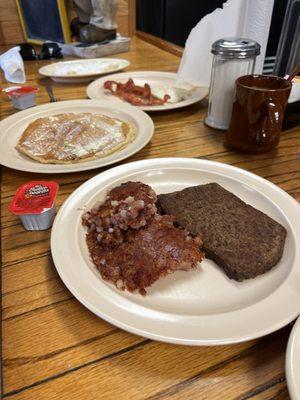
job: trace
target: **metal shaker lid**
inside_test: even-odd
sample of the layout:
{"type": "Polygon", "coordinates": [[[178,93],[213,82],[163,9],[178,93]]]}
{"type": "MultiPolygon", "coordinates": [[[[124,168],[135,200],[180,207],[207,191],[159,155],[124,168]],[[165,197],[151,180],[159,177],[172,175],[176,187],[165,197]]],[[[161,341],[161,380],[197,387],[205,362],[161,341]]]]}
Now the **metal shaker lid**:
{"type": "Polygon", "coordinates": [[[246,58],[254,56],[260,54],[260,44],[253,40],[245,38],[240,38],[234,37],[232,38],[224,38],[220,39],[213,43],[211,52],[218,55],[222,55],[229,58],[246,58]]]}

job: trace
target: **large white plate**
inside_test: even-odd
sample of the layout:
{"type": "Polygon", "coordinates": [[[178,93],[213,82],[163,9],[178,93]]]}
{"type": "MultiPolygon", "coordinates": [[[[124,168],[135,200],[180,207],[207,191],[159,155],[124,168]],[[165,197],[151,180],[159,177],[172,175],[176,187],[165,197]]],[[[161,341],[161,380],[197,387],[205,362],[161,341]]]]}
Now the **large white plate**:
{"type": "Polygon", "coordinates": [[[131,106],[121,104],[116,108],[109,102],[94,100],[71,100],[46,104],[15,113],[0,122],[0,164],[14,169],[31,172],[42,173],[63,173],[74,172],[93,169],[115,163],[132,155],[145,146],[150,140],[153,134],[154,128],[152,120],[146,113],[131,106]],[[67,113],[70,112],[76,113],[87,112],[98,114],[103,114],[123,120],[132,124],[137,128],[137,135],[134,141],[119,151],[105,157],[88,161],[71,164],[42,164],[26,156],[19,153],[15,148],[16,144],[29,123],[38,118],[61,113],[67,113]]]}
{"type": "Polygon", "coordinates": [[[76,190],[63,205],[57,216],[52,230],[51,247],[53,257],[57,270],[65,284],[78,300],[97,315],[119,327],[139,335],[166,342],[194,345],[211,345],[240,342],[263,336],[280,328],[294,319],[300,311],[300,270],[299,266],[300,218],[300,209],[297,202],[281,189],[269,182],[249,172],[225,164],[202,160],[177,158],[147,160],[126,164],[109,170],[92,178],[76,190]],[[113,286],[103,281],[90,260],[85,241],[85,230],[81,225],[81,217],[84,207],[91,207],[96,201],[104,199],[105,194],[111,188],[129,180],[141,181],[151,185],[157,193],[166,193],[189,186],[211,182],[217,182],[244,200],[266,213],[285,226],[288,232],[283,257],[277,266],[263,276],[240,283],[228,279],[216,264],[209,260],[203,261],[197,271],[189,272],[180,271],[158,281],[149,289],[146,297],[119,291],[113,286]]]}
{"type": "MultiPolygon", "coordinates": [[[[143,85],[147,82],[151,86],[169,86],[174,87],[176,84],[177,74],[173,73],[157,71],[134,71],[132,72],[120,73],[111,75],[107,77],[100,78],[91,83],[87,88],[87,94],[90,99],[106,99],[115,103],[121,104],[126,102],[121,99],[113,95],[103,88],[105,81],[109,80],[113,80],[124,83],[131,77],[137,85],[143,85]]],[[[140,106],[136,107],[146,111],[159,111],[175,109],[188,106],[202,100],[208,93],[208,88],[204,87],[198,87],[193,93],[191,97],[186,100],[181,101],[177,103],[166,103],[162,105],[152,106],[140,106]]]]}
{"type": "Polygon", "coordinates": [[[51,77],[54,81],[67,83],[82,82],[88,81],[94,79],[98,76],[122,70],[130,65],[129,61],[123,59],[111,58],[98,58],[94,59],[82,59],[67,61],[63,61],[49,64],[40,68],[38,72],[42,75],[51,77]]]}
{"type": "Polygon", "coordinates": [[[287,348],[286,359],[286,373],[287,383],[291,399],[292,400],[300,400],[300,317],[294,326],[289,339],[287,348]]]}

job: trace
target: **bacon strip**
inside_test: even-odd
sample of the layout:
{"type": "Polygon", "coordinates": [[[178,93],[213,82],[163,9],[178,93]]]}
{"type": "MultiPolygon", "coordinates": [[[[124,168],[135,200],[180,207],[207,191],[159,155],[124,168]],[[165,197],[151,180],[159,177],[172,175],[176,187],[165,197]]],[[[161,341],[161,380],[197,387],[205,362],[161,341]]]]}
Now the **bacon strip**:
{"type": "Polygon", "coordinates": [[[151,93],[151,87],[146,82],[144,86],[135,85],[133,80],[130,77],[127,82],[123,84],[117,81],[109,80],[104,83],[104,88],[110,91],[114,95],[134,105],[138,106],[161,105],[167,102],[170,98],[169,94],[165,94],[163,99],[158,98],[151,93]]]}

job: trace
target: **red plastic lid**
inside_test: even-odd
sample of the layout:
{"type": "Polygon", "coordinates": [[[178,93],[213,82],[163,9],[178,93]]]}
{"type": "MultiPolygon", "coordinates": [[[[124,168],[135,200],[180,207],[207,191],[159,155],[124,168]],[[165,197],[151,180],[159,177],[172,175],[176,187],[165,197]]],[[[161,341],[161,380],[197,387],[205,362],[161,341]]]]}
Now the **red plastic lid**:
{"type": "Polygon", "coordinates": [[[42,213],[53,207],[55,199],[59,186],[56,182],[42,181],[32,181],[23,185],[18,188],[12,201],[11,201],[9,209],[11,213],[16,214],[37,214],[42,213]]]}
{"type": "Polygon", "coordinates": [[[12,95],[15,96],[19,97],[22,96],[38,91],[38,89],[37,87],[29,86],[21,86],[23,87],[14,88],[10,90],[6,90],[8,96],[11,97],[12,95]]]}

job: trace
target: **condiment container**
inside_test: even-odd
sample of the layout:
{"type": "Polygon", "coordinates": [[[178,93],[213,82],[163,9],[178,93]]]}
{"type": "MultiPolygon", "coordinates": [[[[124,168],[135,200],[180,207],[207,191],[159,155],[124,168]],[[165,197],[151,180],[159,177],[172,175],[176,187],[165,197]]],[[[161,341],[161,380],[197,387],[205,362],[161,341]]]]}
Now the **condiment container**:
{"type": "Polygon", "coordinates": [[[18,109],[22,110],[36,105],[36,93],[38,90],[38,88],[31,86],[21,86],[19,87],[15,87],[4,89],[11,101],[13,105],[16,109],[18,109]]]}
{"type": "Polygon", "coordinates": [[[32,181],[23,185],[18,188],[12,201],[11,201],[9,209],[11,213],[19,216],[26,230],[45,230],[51,227],[55,214],[55,198],[59,187],[56,182],[42,181],[32,181]]]}
{"type": "Polygon", "coordinates": [[[252,74],[254,70],[257,55],[260,55],[260,45],[254,40],[242,38],[223,38],[213,43],[211,51],[214,55],[213,59],[209,94],[208,111],[205,120],[207,125],[217,129],[226,130],[228,129],[231,117],[235,91],[235,81],[240,76],[252,74]]]}

